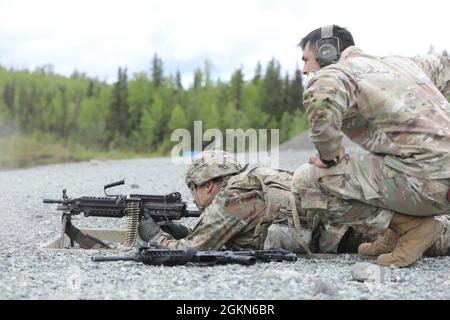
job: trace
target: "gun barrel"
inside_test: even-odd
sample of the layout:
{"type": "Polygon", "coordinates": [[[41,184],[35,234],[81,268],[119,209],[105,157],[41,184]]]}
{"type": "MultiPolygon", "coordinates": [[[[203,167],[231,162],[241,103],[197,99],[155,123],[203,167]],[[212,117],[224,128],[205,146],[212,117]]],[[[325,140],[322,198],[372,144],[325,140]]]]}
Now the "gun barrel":
{"type": "Polygon", "coordinates": [[[134,255],[128,255],[124,256],[95,256],[90,259],[94,262],[99,262],[118,261],[133,261],[140,262],[138,258],[134,255]]]}
{"type": "Polygon", "coordinates": [[[45,199],[44,199],[43,198],[43,203],[50,204],[61,204],[62,202],[62,200],[45,199]]]}
{"type": "Polygon", "coordinates": [[[241,265],[245,265],[247,266],[255,264],[257,262],[257,258],[253,256],[247,256],[229,255],[231,256],[227,256],[227,258],[226,262],[231,263],[236,263],[241,265]]]}
{"type": "Polygon", "coordinates": [[[200,212],[196,210],[186,210],[184,216],[185,217],[198,217],[200,216],[200,212]]]}
{"type": "Polygon", "coordinates": [[[249,266],[254,264],[257,262],[257,258],[253,256],[247,255],[235,255],[231,253],[227,252],[213,251],[207,251],[205,252],[198,252],[194,257],[194,262],[210,265],[227,264],[232,263],[249,266]]]}

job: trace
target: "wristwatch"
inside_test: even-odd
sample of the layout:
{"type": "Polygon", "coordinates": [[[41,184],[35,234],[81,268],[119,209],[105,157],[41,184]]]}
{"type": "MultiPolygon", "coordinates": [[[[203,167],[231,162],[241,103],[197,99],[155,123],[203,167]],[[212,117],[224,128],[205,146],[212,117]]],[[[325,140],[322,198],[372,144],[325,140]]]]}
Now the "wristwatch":
{"type": "Polygon", "coordinates": [[[328,160],[327,160],[320,158],[320,159],[327,167],[328,168],[332,167],[338,164],[338,163],[340,159],[339,155],[337,155],[334,159],[328,160]]]}

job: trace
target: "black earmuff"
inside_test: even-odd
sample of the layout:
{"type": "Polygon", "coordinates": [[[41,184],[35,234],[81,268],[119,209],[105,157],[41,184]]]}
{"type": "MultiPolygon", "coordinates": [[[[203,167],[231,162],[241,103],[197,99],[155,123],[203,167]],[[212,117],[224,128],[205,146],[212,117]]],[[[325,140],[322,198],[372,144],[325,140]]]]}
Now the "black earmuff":
{"type": "Polygon", "coordinates": [[[316,58],[322,68],[338,61],[340,53],[340,47],[339,38],[333,36],[333,25],[329,25],[321,28],[321,39],[316,41],[316,58]]]}

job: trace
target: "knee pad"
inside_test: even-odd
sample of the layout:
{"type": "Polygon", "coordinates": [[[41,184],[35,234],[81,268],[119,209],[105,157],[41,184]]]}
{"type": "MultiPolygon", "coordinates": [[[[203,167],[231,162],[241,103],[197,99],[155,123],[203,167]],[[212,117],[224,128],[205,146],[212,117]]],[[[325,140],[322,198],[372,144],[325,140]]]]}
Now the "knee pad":
{"type": "MultiPolygon", "coordinates": [[[[285,249],[297,253],[306,253],[302,246],[298,243],[293,234],[294,231],[290,229],[287,225],[273,224],[268,228],[267,236],[265,240],[263,250],[285,249]]],[[[311,230],[303,230],[303,239],[308,246],[310,245],[311,241],[311,230]]]]}

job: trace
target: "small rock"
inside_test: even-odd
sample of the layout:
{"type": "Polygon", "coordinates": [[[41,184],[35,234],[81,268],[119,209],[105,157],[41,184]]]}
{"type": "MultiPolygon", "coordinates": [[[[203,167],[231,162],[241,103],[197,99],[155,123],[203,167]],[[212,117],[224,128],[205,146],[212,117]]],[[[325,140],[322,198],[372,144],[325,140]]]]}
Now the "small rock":
{"type": "Polygon", "coordinates": [[[141,187],[137,184],[132,184],[131,183],[130,188],[137,189],[141,187]]]}
{"type": "Polygon", "coordinates": [[[384,269],[381,267],[377,265],[369,263],[356,263],[352,268],[351,273],[354,280],[362,282],[369,281],[373,281],[379,283],[383,283],[384,281],[384,269]]]}
{"type": "Polygon", "coordinates": [[[336,295],[338,292],[338,288],[332,284],[326,282],[320,279],[316,279],[314,282],[313,291],[313,296],[315,296],[321,293],[327,295],[336,295]]]}
{"type": "Polygon", "coordinates": [[[293,279],[299,278],[302,276],[301,273],[291,270],[278,270],[274,271],[272,270],[268,270],[263,273],[263,277],[268,278],[278,278],[282,280],[283,281],[287,281],[293,279]]]}

